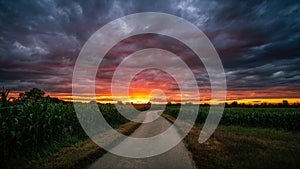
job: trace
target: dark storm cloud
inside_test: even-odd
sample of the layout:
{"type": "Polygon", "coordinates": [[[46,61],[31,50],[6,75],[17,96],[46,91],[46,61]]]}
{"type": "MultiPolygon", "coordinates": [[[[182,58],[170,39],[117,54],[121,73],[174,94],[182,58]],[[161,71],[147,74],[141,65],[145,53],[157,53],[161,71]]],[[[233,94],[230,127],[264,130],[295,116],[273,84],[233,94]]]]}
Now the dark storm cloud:
{"type": "Polygon", "coordinates": [[[1,41],[0,49],[1,53],[0,62],[0,74],[1,82],[7,87],[14,89],[23,90],[38,86],[49,91],[60,91],[60,84],[64,83],[66,85],[71,83],[72,71],[76,58],[82,46],[89,36],[101,26],[112,18],[124,15],[123,13],[109,13],[109,11],[114,12],[113,9],[118,7],[117,4],[101,1],[90,2],[84,4],[77,2],[71,2],[65,3],[61,1],[20,1],[16,2],[8,1],[1,1],[0,6],[0,43],[1,41]]]}
{"type": "Polygon", "coordinates": [[[220,55],[226,71],[229,89],[244,89],[291,85],[296,85],[300,83],[299,75],[300,37],[300,3],[296,1],[228,1],[224,2],[218,1],[209,2],[205,1],[183,1],[175,3],[175,8],[179,9],[179,13],[185,18],[198,25],[207,35],[212,41],[220,55]]]}
{"type": "MultiPolygon", "coordinates": [[[[45,0],[29,1],[0,1],[0,84],[16,90],[26,90],[37,86],[49,91],[62,91],[71,92],[69,86],[71,82],[73,67],[79,52],[84,43],[95,31],[108,22],[131,13],[149,11],[170,13],[184,18],[198,26],[210,39],[217,50],[224,65],[227,77],[229,89],[253,89],[277,86],[299,86],[300,80],[299,61],[300,31],[300,3],[296,1],[212,1],[208,0],[156,1],[152,0],[146,1],[116,1],[101,1],[97,0],[89,1],[71,1],[45,0]]],[[[127,55],[138,49],[149,47],[158,47],[173,50],[178,53],[193,70],[200,86],[208,84],[208,78],[199,61],[194,61],[193,54],[183,46],[168,39],[163,40],[156,37],[149,38],[145,37],[141,39],[132,38],[129,44],[122,44],[118,46],[119,50],[111,51],[110,58],[104,60],[103,67],[98,74],[98,78],[111,76],[116,65],[127,55]]]]}

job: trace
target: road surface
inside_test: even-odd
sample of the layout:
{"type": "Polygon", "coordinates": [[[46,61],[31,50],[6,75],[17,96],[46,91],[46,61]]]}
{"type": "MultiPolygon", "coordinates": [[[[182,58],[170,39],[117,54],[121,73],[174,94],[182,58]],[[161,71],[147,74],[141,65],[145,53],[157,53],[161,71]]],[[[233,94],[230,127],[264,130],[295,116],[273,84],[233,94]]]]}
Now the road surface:
{"type": "MultiPolygon", "coordinates": [[[[91,169],[170,169],[196,169],[194,162],[190,153],[185,147],[184,143],[180,142],[179,144],[170,150],[162,154],[146,158],[130,158],[118,156],[108,152],[87,168],[91,169]]],[[[159,111],[148,111],[146,115],[145,121],[150,123],[144,123],[130,135],[131,137],[144,138],[154,136],[161,133],[170,127],[172,124],[162,117],[158,115],[159,111]]],[[[117,146],[113,148],[117,149],[121,146],[124,150],[124,146],[127,151],[132,151],[142,149],[138,145],[134,145],[129,142],[125,139],[117,146]]],[[[175,127],[173,132],[167,139],[178,138],[179,136],[178,131],[175,127]]],[[[169,144],[165,141],[160,144],[169,144]]]]}

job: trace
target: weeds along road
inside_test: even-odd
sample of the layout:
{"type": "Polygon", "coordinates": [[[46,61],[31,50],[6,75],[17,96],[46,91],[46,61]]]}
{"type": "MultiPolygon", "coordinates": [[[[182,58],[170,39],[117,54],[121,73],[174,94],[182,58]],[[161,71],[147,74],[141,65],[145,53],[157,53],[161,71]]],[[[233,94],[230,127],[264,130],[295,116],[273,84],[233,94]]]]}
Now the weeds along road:
{"type": "MultiPolygon", "coordinates": [[[[168,168],[177,169],[195,169],[196,167],[191,154],[185,147],[184,143],[180,142],[179,144],[170,150],[162,154],[151,157],[145,158],[130,158],[118,156],[108,152],[88,167],[86,168],[93,169],[164,169],[168,168]]],[[[145,121],[150,123],[144,123],[129,136],[139,138],[144,138],[154,136],[160,134],[171,126],[171,123],[162,117],[158,115],[159,111],[148,111],[146,115],[145,121]]],[[[112,149],[118,149],[129,152],[132,151],[138,151],[142,149],[141,145],[134,144],[126,139],[112,149]]],[[[177,129],[172,127],[173,131],[171,133],[167,139],[174,140],[180,136],[177,129]]],[[[169,144],[166,140],[162,140],[159,144],[169,144]]]]}

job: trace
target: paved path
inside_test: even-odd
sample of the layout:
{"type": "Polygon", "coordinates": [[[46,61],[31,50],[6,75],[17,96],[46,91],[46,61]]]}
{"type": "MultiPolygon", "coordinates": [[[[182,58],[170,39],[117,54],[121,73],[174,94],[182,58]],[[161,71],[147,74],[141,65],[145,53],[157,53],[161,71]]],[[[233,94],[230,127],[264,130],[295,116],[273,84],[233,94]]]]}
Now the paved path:
{"type": "MultiPolygon", "coordinates": [[[[122,157],[112,154],[108,152],[87,168],[92,169],[196,169],[195,165],[190,153],[186,148],[182,142],[170,150],[162,154],[156,156],[145,158],[130,158],[122,157]]],[[[160,116],[158,118],[158,111],[148,111],[146,117],[144,121],[153,121],[149,123],[143,123],[131,136],[133,137],[142,138],[154,136],[164,131],[171,126],[170,122],[160,116]]],[[[125,139],[119,145],[113,148],[123,147],[122,149],[126,148],[126,150],[131,151],[142,149],[137,145],[133,145],[125,139]]],[[[179,135],[175,127],[173,132],[169,139],[179,137],[179,135]]],[[[168,142],[164,141],[160,144],[168,144],[168,142]]]]}

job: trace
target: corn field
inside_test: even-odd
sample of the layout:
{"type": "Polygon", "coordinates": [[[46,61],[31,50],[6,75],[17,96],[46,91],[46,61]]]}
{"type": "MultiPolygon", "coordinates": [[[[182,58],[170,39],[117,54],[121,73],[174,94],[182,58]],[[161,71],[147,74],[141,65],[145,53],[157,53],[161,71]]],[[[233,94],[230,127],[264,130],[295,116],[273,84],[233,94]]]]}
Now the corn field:
{"type": "MultiPolygon", "coordinates": [[[[14,158],[18,156],[23,156],[29,153],[37,151],[44,147],[50,146],[55,142],[64,139],[69,136],[76,137],[79,139],[86,139],[87,137],[78,120],[72,103],[68,103],[60,101],[53,102],[52,98],[43,98],[36,101],[34,100],[20,101],[18,100],[11,102],[4,101],[0,103],[0,136],[1,134],[0,145],[1,156],[0,163],[2,164],[6,161],[14,158]]],[[[100,110],[108,123],[113,127],[115,127],[128,121],[128,120],[118,113],[114,105],[99,105],[100,110]]]]}
{"type": "MultiPolygon", "coordinates": [[[[281,129],[293,131],[300,131],[300,108],[241,108],[235,107],[233,108],[225,108],[221,119],[220,124],[225,125],[236,125],[248,127],[252,127],[271,128],[281,129]]],[[[204,123],[209,111],[209,107],[200,107],[198,115],[195,123],[204,123]]],[[[165,111],[165,113],[169,114],[175,117],[177,117],[179,110],[179,106],[168,106],[165,111]]],[[[188,117],[190,112],[186,111],[184,115],[188,117]]]]}

